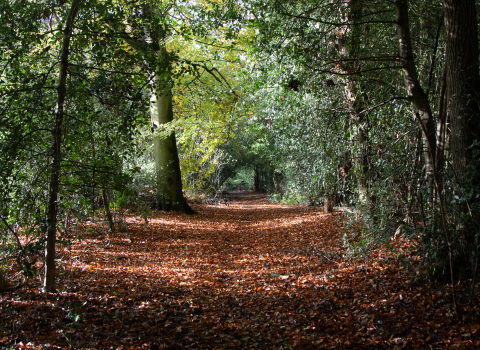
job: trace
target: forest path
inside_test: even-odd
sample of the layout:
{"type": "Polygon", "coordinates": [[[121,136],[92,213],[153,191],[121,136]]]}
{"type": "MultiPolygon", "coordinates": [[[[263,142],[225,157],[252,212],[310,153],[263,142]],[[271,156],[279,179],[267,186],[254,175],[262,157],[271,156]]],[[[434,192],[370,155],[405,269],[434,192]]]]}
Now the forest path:
{"type": "MultiPolygon", "coordinates": [[[[39,349],[50,343],[50,348],[97,349],[300,349],[337,348],[348,349],[371,348],[442,348],[447,344],[480,345],[478,321],[461,320],[451,314],[448,292],[427,285],[409,284],[408,270],[412,270],[419,260],[412,242],[402,239],[394,243],[396,255],[379,246],[365,260],[348,257],[341,242],[345,221],[340,214],[322,214],[320,208],[282,205],[268,202],[263,195],[255,193],[231,193],[228,205],[191,205],[199,214],[193,215],[155,212],[147,225],[139,215],[129,214],[125,225],[116,232],[106,233],[105,229],[95,224],[81,224],[70,237],[82,237],[60,251],[58,294],[43,294],[33,287],[2,298],[0,304],[0,346],[20,343],[39,349]]],[[[468,290],[460,286],[458,292],[468,296],[468,290]]]]}

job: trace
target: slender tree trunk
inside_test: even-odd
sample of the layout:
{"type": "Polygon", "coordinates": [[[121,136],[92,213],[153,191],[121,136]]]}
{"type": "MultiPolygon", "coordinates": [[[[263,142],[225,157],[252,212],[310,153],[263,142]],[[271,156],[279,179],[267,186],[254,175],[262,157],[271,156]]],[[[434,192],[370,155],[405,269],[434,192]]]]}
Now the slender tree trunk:
{"type": "Polygon", "coordinates": [[[418,116],[422,124],[422,129],[426,129],[426,133],[423,133],[424,141],[424,146],[427,150],[424,152],[426,167],[426,177],[430,190],[433,199],[435,158],[435,149],[430,149],[437,144],[435,138],[436,132],[433,117],[427,94],[423,90],[419,82],[414,59],[409,28],[408,15],[408,5],[406,0],[395,1],[397,24],[397,34],[399,41],[399,45],[400,57],[402,61],[406,87],[409,99],[413,104],[418,112],[418,116]]]}
{"type": "Polygon", "coordinates": [[[260,172],[260,170],[258,166],[255,166],[254,169],[254,191],[256,192],[260,192],[261,190],[260,172]]]}
{"type": "Polygon", "coordinates": [[[64,104],[66,93],[66,83],[69,49],[70,42],[73,30],[73,23],[79,9],[80,4],[82,0],[73,0],[67,19],[64,30],[63,41],[60,57],[60,70],[57,91],[57,103],[55,115],[55,122],[53,132],[52,158],[50,181],[49,188],[47,240],[45,255],[45,277],[43,290],[46,292],[55,292],[55,252],[58,206],[57,202],[59,187],[59,179],[61,160],[62,125],[64,116],[64,104]]]}
{"type": "Polygon", "coordinates": [[[109,225],[109,229],[110,231],[114,231],[115,228],[110,209],[110,204],[108,198],[106,189],[104,184],[102,191],[102,195],[104,207],[106,215],[109,225]]]}
{"type": "MultiPolygon", "coordinates": [[[[178,210],[187,214],[191,214],[195,213],[184,199],[182,191],[182,183],[180,165],[176,142],[175,134],[173,130],[167,137],[155,136],[154,139],[155,159],[157,178],[157,190],[155,207],[163,211],[178,210]]],[[[155,97],[151,99],[152,105],[151,112],[152,122],[156,128],[173,121],[172,94],[170,88],[156,93],[155,97]]]]}
{"type": "MultiPolygon", "coordinates": [[[[354,141],[356,151],[354,155],[354,162],[359,198],[359,202],[363,205],[368,205],[368,183],[367,179],[368,169],[368,153],[367,138],[368,130],[365,121],[366,115],[360,113],[365,107],[365,99],[367,95],[362,89],[356,76],[352,76],[348,81],[346,87],[346,97],[355,127],[355,137],[354,141]]],[[[356,24],[361,21],[363,10],[363,0],[353,0],[349,2],[350,9],[349,16],[349,21],[352,25],[346,31],[347,44],[345,50],[349,58],[358,58],[360,54],[363,25],[356,24]]],[[[357,71],[359,63],[354,61],[342,67],[345,72],[357,71]]]]}
{"type": "Polygon", "coordinates": [[[443,190],[443,174],[442,170],[444,166],[445,158],[444,159],[445,149],[446,125],[446,100],[445,96],[446,86],[446,67],[445,65],[442,79],[442,83],[439,100],[439,104],[437,121],[436,156],[435,155],[436,166],[435,167],[438,175],[439,181],[439,189],[440,193],[437,193],[437,198],[443,190]]]}
{"type": "Polygon", "coordinates": [[[403,60],[403,68],[405,75],[406,85],[410,100],[418,110],[417,118],[421,126],[428,150],[426,155],[427,165],[427,175],[433,178],[432,184],[435,184],[438,195],[442,224],[446,241],[448,246],[449,254],[450,271],[452,286],[452,292],[454,311],[457,312],[455,292],[452,241],[448,229],[446,221],[446,214],[444,208],[443,199],[439,190],[439,183],[438,174],[435,167],[436,165],[435,160],[436,148],[435,131],[432,114],[428,98],[421,87],[418,80],[414,59],[409,28],[408,13],[408,4],[407,0],[397,0],[395,4],[397,23],[397,31],[400,47],[400,56],[403,60]],[[428,174],[431,170],[431,175],[428,174]]]}
{"type": "Polygon", "coordinates": [[[480,119],[479,108],[480,94],[478,26],[476,16],[476,0],[442,0],[443,6],[446,34],[446,43],[447,89],[449,118],[451,130],[450,139],[450,146],[454,170],[459,178],[463,175],[472,155],[472,150],[467,148],[472,145],[473,140],[479,137],[480,119]]]}

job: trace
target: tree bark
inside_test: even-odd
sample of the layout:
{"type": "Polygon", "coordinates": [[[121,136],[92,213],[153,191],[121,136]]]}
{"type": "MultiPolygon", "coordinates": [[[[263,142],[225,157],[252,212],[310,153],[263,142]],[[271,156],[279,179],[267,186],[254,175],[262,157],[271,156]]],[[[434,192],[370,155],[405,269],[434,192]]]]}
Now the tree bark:
{"type": "MultiPolygon", "coordinates": [[[[168,136],[164,137],[158,135],[154,137],[155,160],[157,180],[157,189],[155,207],[163,211],[178,210],[187,214],[191,214],[195,213],[184,199],[182,191],[182,183],[180,165],[176,142],[175,134],[173,130],[168,136]]],[[[158,127],[169,123],[173,120],[172,97],[171,89],[166,89],[162,91],[157,91],[151,100],[152,104],[151,111],[151,116],[154,127],[158,127]]]]}
{"type": "MultiPolygon", "coordinates": [[[[170,65],[169,56],[164,43],[167,34],[165,30],[159,23],[151,26],[150,31],[144,28],[146,34],[148,31],[149,40],[135,38],[128,34],[125,27],[123,31],[125,35],[124,40],[135,50],[142,55],[150,58],[155,57],[155,61],[160,62],[161,67],[147,64],[152,73],[156,73],[154,92],[150,100],[151,104],[151,118],[154,129],[160,127],[173,121],[172,97],[171,87],[166,86],[164,79],[167,75],[170,65]]],[[[158,135],[154,136],[154,147],[156,170],[157,191],[154,207],[164,211],[178,210],[188,214],[196,213],[188,204],[183,196],[182,189],[181,174],[179,158],[176,143],[175,132],[173,131],[165,137],[158,135]]],[[[152,6],[146,13],[150,12],[156,13],[152,6]]]]}
{"type": "Polygon", "coordinates": [[[436,170],[438,175],[439,183],[439,189],[440,193],[437,193],[437,196],[440,195],[443,190],[443,170],[445,159],[444,160],[445,148],[446,126],[446,95],[446,67],[445,65],[442,78],[442,82],[439,100],[439,105],[437,119],[437,139],[435,160],[436,162],[436,170]]]}
{"type": "Polygon", "coordinates": [[[58,205],[57,201],[59,189],[59,179],[61,160],[62,126],[64,115],[64,103],[66,95],[66,82],[70,42],[73,30],[73,23],[79,9],[80,4],[82,0],[73,0],[64,29],[63,40],[60,56],[60,69],[57,90],[57,103],[55,115],[55,121],[53,131],[52,159],[49,189],[48,214],[47,219],[48,224],[47,233],[47,239],[45,255],[45,276],[43,290],[46,292],[55,292],[55,252],[58,205]]]}
{"type": "MultiPolygon", "coordinates": [[[[470,147],[475,139],[479,141],[480,131],[480,91],[478,26],[476,16],[476,0],[442,0],[446,34],[446,70],[447,98],[450,126],[450,147],[455,178],[457,182],[455,189],[456,193],[463,185],[473,188],[479,185],[478,171],[472,172],[467,171],[467,167],[472,159],[473,151],[470,147]]],[[[475,223],[477,230],[466,225],[464,220],[460,220],[460,214],[471,211],[469,204],[456,203],[457,220],[456,233],[459,240],[455,247],[456,263],[459,267],[459,279],[468,277],[464,271],[471,272],[476,268],[476,253],[471,247],[476,245],[477,241],[474,235],[478,234],[478,224],[475,223]]],[[[459,191],[462,197],[465,192],[459,191]]],[[[474,216],[470,213],[475,221],[474,216]]]]}
{"type": "Polygon", "coordinates": [[[427,95],[423,90],[419,82],[415,64],[409,28],[408,13],[408,4],[406,0],[395,1],[396,16],[397,20],[397,34],[399,42],[399,55],[402,60],[406,87],[408,95],[408,99],[411,101],[418,112],[419,119],[422,124],[422,129],[427,131],[423,133],[424,140],[424,144],[427,149],[424,153],[425,161],[427,182],[429,185],[431,195],[431,199],[433,199],[435,156],[436,153],[434,148],[436,144],[436,133],[435,126],[429,100],[427,95]]]}
{"type": "Polygon", "coordinates": [[[466,149],[472,145],[473,140],[479,136],[480,120],[479,108],[480,92],[478,34],[475,0],[442,0],[443,6],[446,35],[446,58],[448,106],[451,130],[450,139],[450,146],[454,170],[459,178],[463,175],[472,156],[472,150],[466,149]]]}

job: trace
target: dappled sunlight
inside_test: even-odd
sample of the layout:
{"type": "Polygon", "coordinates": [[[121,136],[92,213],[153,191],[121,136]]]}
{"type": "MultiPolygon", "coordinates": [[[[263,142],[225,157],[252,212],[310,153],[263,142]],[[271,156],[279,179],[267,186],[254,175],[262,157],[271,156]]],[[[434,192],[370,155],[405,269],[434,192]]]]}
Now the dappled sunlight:
{"type": "MultiPolygon", "coordinates": [[[[128,215],[126,230],[108,233],[88,223],[89,230],[77,228],[85,236],[60,252],[63,272],[59,276],[58,295],[40,294],[33,290],[23,292],[23,299],[35,299],[35,304],[4,299],[12,310],[37,310],[44,313],[54,326],[38,326],[36,344],[55,344],[77,348],[117,348],[122,345],[150,348],[221,348],[246,348],[253,347],[276,348],[278,339],[291,348],[315,348],[328,344],[334,344],[340,332],[348,332],[341,344],[389,344],[391,331],[407,339],[409,335],[395,319],[403,320],[411,311],[410,306],[421,291],[430,302],[440,303],[446,296],[420,286],[414,293],[407,283],[405,271],[391,251],[379,249],[371,253],[370,260],[356,260],[349,256],[341,243],[343,216],[321,214],[320,209],[282,206],[270,203],[255,193],[236,198],[235,204],[224,207],[193,205],[198,214],[190,216],[174,212],[156,213],[147,225],[140,218],[128,215]],[[83,333],[82,337],[64,337],[74,331],[83,333]],[[380,321],[385,329],[372,330],[380,321]],[[81,321],[73,322],[71,317],[80,317],[81,321]],[[56,341],[41,342],[51,337],[56,341]]],[[[416,321],[428,328],[437,311],[432,308],[423,310],[423,320],[417,317],[416,321]]],[[[399,249],[412,243],[402,238],[396,243],[399,249]]]]}

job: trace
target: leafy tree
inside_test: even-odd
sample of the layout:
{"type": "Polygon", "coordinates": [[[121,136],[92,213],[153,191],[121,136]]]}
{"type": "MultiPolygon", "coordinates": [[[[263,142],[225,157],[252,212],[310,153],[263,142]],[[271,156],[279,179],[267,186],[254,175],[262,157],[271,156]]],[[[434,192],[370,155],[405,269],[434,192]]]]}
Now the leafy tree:
{"type": "Polygon", "coordinates": [[[89,197],[93,200],[96,187],[121,190],[128,177],[120,159],[131,151],[133,133],[146,111],[140,107],[139,99],[147,77],[131,68],[124,59],[123,49],[111,44],[105,45],[111,38],[101,18],[107,14],[109,5],[92,7],[88,2],[75,1],[58,5],[45,2],[19,2],[2,4],[2,68],[2,101],[6,107],[1,118],[12,123],[2,123],[1,138],[2,168],[1,172],[3,201],[1,209],[3,250],[7,256],[16,255],[18,264],[27,277],[32,277],[34,256],[42,247],[47,237],[44,289],[52,292],[55,287],[55,243],[57,230],[63,229],[73,211],[77,217],[89,197]],[[118,150],[111,149],[120,146],[118,150]]]}
{"type": "MultiPolygon", "coordinates": [[[[439,258],[435,268],[455,274],[452,265],[461,270],[472,265],[472,256],[461,247],[461,236],[450,236],[453,223],[446,212],[458,210],[452,201],[455,186],[445,188],[442,174],[449,175],[450,168],[444,169],[445,119],[443,71],[445,61],[447,71],[466,73],[466,60],[470,62],[469,67],[478,67],[477,41],[467,47],[473,47],[471,54],[465,52],[465,61],[449,57],[448,47],[462,53],[463,44],[449,42],[461,37],[467,40],[477,40],[476,30],[470,30],[468,35],[452,35],[454,30],[476,28],[473,2],[467,1],[453,5],[444,1],[445,22],[459,18],[451,11],[469,12],[469,22],[448,27],[443,36],[441,10],[438,2],[424,1],[413,4],[409,10],[406,0],[388,4],[375,1],[353,1],[338,3],[301,1],[250,2],[253,26],[258,30],[256,47],[257,65],[250,92],[253,100],[260,100],[256,113],[275,142],[272,158],[287,176],[288,191],[300,194],[305,200],[314,195],[343,192],[340,197],[354,193],[368,231],[384,232],[389,235],[405,224],[414,226],[417,219],[413,212],[418,210],[424,224],[425,254],[439,258]],[[471,257],[466,260],[452,259],[456,250],[471,257]],[[430,244],[439,240],[445,243],[441,249],[430,244]],[[464,68],[448,68],[455,61],[464,68]],[[445,254],[444,248],[458,247],[445,254]]],[[[469,162],[475,131],[462,147],[464,165],[469,162]]],[[[474,88],[479,74],[476,70],[468,74],[474,88]]],[[[472,100],[456,100],[460,106],[477,106],[472,100]]],[[[474,96],[473,90],[464,89],[461,97],[474,96]]],[[[461,126],[462,131],[476,130],[473,124],[461,126]]],[[[453,143],[456,137],[447,135],[453,143]]],[[[474,116],[474,109],[466,114],[474,116]]]]}

